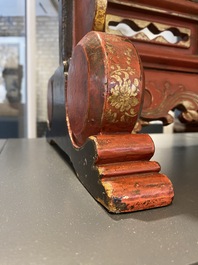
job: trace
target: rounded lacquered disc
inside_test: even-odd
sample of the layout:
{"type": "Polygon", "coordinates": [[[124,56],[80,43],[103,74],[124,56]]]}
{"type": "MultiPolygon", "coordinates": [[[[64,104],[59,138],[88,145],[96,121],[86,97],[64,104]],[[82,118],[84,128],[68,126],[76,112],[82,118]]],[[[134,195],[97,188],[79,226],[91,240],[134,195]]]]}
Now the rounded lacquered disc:
{"type": "Polygon", "coordinates": [[[79,146],[83,144],[89,136],[101,133],[131,132],[137,120],[140,107],[142,100],[142,93],[143,79],[141,62],[137,53],[133,45],[127,38],[96,32],[89,32],[78,44],[74,50],[68,73],[68,82],[66,94],[66,105],[67,121],[71,136],[74,142],[79,146]]]}

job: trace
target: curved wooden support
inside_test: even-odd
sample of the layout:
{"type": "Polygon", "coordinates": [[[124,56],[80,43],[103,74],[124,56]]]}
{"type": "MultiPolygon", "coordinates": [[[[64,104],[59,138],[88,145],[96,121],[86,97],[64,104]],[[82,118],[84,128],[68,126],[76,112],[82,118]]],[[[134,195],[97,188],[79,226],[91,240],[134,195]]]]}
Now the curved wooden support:
{"type": "Polygon", "coordinates": [[[147,135],[137,135],[131,134],[140,113],[144,86],[142,66],[137,53],[131,42],[126,38],[95,32],[90,32],[82,39],[74,49],[69,67],[68,75],[64,75],[63,67],[59,68],[49,82],[48,102],[49,122],[50,127],[47,136],[50,142],[55,142],[69,157],[80,180],[94,198],[111,212],[116,213],[128,212],[164,206],[171,203],[174,195],[172,184],[166,176],[159,173],[160,167],[158,163],[150,160],[154,153],[154,145],[152,139],[147,135]]]}
{"type": "Polygon", "coordinates": [[[109,212],[116,213],[130,212],[169,205],[172,201],[174,194],[172,185],[169,179],[164,175],[159,173],[160,167],[158,163],[148,159],[153,155],[154,149],[154,145],[151,139],[148,135],[135,135],[123,134],[118,143],[118,136],[114,135],[100,135],[89,138],[83,147],[76,149],[69,138],[64,136],[57,136],[57,128],[52,129],[48,134],[48,140],[57,144],[69,157],[73,165],[79,179],[93,197],[106,208],[109,212]]]}

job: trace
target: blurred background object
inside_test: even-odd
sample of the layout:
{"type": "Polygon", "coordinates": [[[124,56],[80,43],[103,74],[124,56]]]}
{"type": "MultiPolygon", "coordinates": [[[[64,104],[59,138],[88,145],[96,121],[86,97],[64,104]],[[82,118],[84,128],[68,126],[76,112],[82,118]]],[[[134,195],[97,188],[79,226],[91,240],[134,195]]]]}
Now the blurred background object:
{"type": "Polygon", "coordinates": [[[54,66],[58,66],[59,61],[58,56],[58,0],[5,0],[0,0],[0,138],[40,137],[44,136],[47,124],[47,103],[46,99],[48,78],[53,74],[54,66]],[[36,8],[34,13],[31,4],[36,8]],[[28,129],[28,126],[33,128],[28,129]],[[29,108],[31,105],[34,107],[29,108]]]}

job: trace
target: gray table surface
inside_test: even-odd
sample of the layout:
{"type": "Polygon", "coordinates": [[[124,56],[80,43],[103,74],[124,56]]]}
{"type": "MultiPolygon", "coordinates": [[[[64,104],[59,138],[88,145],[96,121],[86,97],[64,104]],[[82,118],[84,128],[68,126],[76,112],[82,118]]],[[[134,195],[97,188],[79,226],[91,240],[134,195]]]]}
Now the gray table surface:
{"type": "Polygon", "coordinates": [[[65,265],[95,265],[106,264],[110,265],[147,264],[155,265],[172,264],[196,264],[198,260],[198,140],[198,134],[157,135],[151,135],[156,145],[156,151],[154,159],[161,163],[163,173],[167,174],[174,184],[175,194],[174,203],[170,206],[162,208],[127,214],[115,215],[110,214],[93,199],[77,179],[74,173],[60,154],[43,139],[25,140],[14,140],[0,141],[0,254],[0,265],[26,265],[31,264],[42,265],[46,264],[65,265]]]}

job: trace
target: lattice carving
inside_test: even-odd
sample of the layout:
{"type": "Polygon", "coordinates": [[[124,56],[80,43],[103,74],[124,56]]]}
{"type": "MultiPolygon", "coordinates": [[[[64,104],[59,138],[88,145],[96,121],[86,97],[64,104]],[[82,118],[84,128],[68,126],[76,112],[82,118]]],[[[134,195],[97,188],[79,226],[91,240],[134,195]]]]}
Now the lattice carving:
{"type": "Polygon", "coordinates": [[[161,23],[152,22],[143,20],[127,18],[123,18],[118,16],[111,15],[107,15],[106,20],[106,32],[113,34],[122,35],[133,39],[137,39],[143,41],[151,41],[163,44],[175,45],[183,47],[190,47],[190,37],[191,33],[190,29],[179,27],[174,27],[170,25],[166,25],[161,23]]]}

